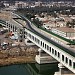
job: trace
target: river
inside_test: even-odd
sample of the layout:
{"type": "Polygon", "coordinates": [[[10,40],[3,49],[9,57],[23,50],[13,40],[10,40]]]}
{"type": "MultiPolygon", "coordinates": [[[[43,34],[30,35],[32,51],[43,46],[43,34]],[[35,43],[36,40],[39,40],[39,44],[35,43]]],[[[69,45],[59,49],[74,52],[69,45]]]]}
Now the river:
{"type": "Polygon", "coordinates": [[[54,75],[55,72],[59,70],[58,69],[57,64],[46,64],[40,65],[36,63],[34,64],[26,64],[12,65],[8,66],[0,67],[0,75],[54,75]]]}

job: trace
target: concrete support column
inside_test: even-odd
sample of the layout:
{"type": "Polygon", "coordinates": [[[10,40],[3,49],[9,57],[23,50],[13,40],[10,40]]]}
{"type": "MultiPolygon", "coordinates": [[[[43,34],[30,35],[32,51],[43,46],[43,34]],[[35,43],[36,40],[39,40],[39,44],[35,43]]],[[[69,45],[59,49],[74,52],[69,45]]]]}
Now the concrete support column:
{"type": "Polygon", "coordinates": [[[59,74],[62,75],[62,69],[65,68],[61,63],[58,64],[59,70],[59,74]]]}
{"type": "Polygon", "coordinates": [[[25,33],[25,27],[23,27],[23,41],[25,39],[24,36],[25,36],[24,31],[25,33]]]}
{"type": "Polygon", "coordinates": [[[7,23],[5,23],[5,27],[7,28],[7,23]]]}
{"type": "Polygon", "coordinates": [[[14,25],[10,24],[10,31],[14,32],[13,31],[13,26],[14,25]]]}
{"type": "Polygon", "coordinates": [[[44,51],[40,48],[38,49],[39,53],[40,54],[36,55],[35,59],[38,64],[42,64],[51,63],[57,63],[57,61],[51,57],[51,56],[41,52],[44,51]]]}
{"type": "Polygon", "coordinates": [[[10,25],[8,25],[9,33],[10,31],[10,25]]]}
{"type": "Polygon", "coordinates": [[[20,40],[20,29],[18,27],[17,31],[18,37],[18,43],[20,40]]]}
{"type": "Polygon", "coordinates": [[[75,74],[65,67],[60,63],[58,64],[59,70],[57,73],[56,71],[54,75],[75,75],[75,74]]]}
{"type": "Polygon", "coordinates": [[[12,25],[12,30],[14,33],[14,25],[12,25]]]}
{"type": "Polygon", "coordinates": [[[15,25],[14,27],[14,33],[15,31],[15,25]]]}
{"type": "Polygon", "coordinates": [[[22,29],[22,42],[24,39],[24,29],[22,29]]]}
{"type": "Polygon", "coordinates": [[[7,21],[6,22],[6,28],[8,28],[7,21]]]}
{"type": "Polygon", "coordinates": [[[10,31],[12,31],[11,26],[13,24],[10,24],[9,29],[10,27],[10,31]]]}
{"type": "Polygon", "coordinates": [[[59,68],[60,75],[62,75],[62,68],[59,68]]]}
{"type": "Polygon", "coordinates": [[[14,31],[14,24],[12,28],[13,28],[12,31],[13,29],[13,33],[14,31]]]}
{"type": "Polygon", "coordinates": [[[16,25],[15,27],[15,33],[16,31],[16,25]]]}
{"type": "Polygon", "coordinates": [[[42,57],[41,53],[42,51],[42,49],[40,48],[38,49],[39,53],[39,56],[42,57]]]}

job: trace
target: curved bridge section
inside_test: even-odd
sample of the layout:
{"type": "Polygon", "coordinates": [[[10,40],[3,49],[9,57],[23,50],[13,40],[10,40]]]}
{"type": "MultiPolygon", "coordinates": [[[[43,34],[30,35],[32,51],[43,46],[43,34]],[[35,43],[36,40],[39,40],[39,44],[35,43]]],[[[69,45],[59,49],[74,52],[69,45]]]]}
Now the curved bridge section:
{"type": "Polygon", "coordinates": [[[47,37],[44,37],[46,36],[39,33],[33,28],[31,27],[31,23],[29,20],[27,21],[30,29],[26,28],[25,29],[26,34],[25,34],[28,39],[34,43],[43,50],[50,55],[55,59],[61,63],[70,70],[74,73],[75,73],[75,54],[74,56],[75,53],[75,52],[74,52],[71,50],[63,46],[62,46],[59,44],[55,42],[47,37]]]}
{"type": "MultiPolygon", "coordinates": [[[[75,73],[75,52],[74,51],[67,48],[61,45],[50,39],[44,35],[38,32],[32,25],[33,25],[29,20],[24,17],[22,17],[25,21],[26,19],[27,25],[28,26],[24,28],[23,26],[23,31],[26,33],[22,35],[24,36],[25,34],[26,38],[27,38],[39,47],[51,56],[55,59],[61,63],[70,70],[74,73],[75,73]]],[[[10,25],[6,24],[6,28],[7,26],[10,30],[11,29],[13,25],[13,32],[15,28],[15,32],[16,30],[16,29],[20,28],[19,29],[21,28],[22,30],[22,26],[18,23],[17,24],[16,22],[17,26],[13,24],[8,24],[10,25]]]]}

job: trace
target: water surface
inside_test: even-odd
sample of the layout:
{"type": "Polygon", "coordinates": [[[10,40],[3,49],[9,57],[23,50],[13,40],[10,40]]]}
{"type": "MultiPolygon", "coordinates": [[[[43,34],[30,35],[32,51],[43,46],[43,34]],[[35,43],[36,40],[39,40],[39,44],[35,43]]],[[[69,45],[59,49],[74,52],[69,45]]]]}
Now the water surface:
{"type": "Polygon", "coordinates": [[[14,65],[2,67],[0,67],[0,75],[54,75],[54,74],[58,69],[57,64],[48,64],[40,65],[36,63],[37,64],[26,64],[14,65]]]}

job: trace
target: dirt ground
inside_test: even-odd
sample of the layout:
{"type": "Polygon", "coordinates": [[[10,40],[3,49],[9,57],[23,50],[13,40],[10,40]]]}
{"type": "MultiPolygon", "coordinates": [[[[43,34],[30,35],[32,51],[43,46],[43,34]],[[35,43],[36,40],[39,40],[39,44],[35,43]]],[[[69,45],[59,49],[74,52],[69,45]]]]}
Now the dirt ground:
{"type": "Polygon", "coordinates": [[[8,43],[8,44],[4,50],[1,45],[0,46],[0,66],[8,65],[12,64],[21,63],[35,63],[35,57],[38,52],[38,47],[36,46],[28,46],[23,42],[17,42],[15,41],[17,40],[12,40],[8,37],[9,38],[4,37],[7,36],[8,33],[7,33],[0,35],[0,44],[2,43],[4,42],[8,43]],[[11,44],[14,44],[16,42],[16,46],[12,46],[11,44]]]}

